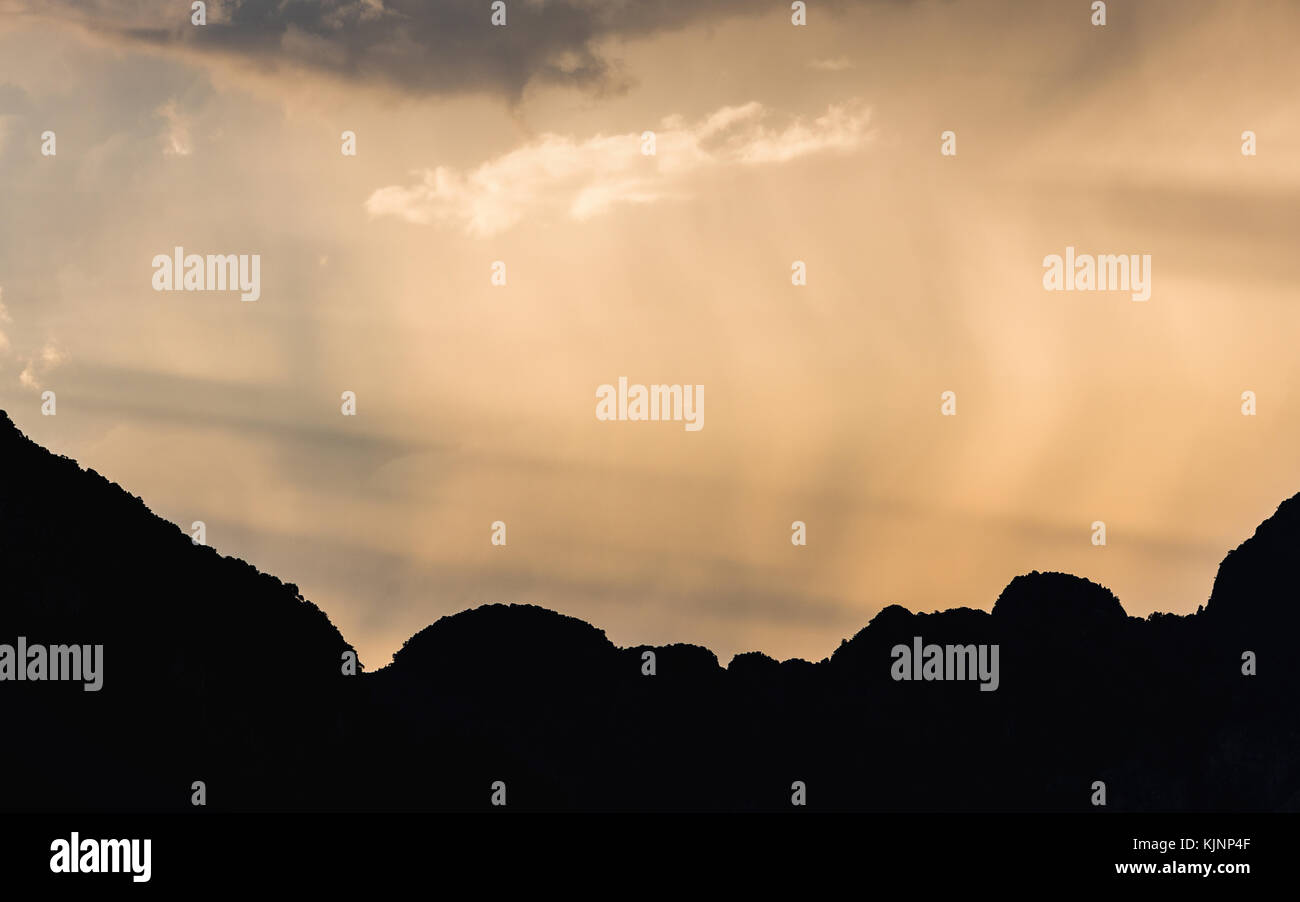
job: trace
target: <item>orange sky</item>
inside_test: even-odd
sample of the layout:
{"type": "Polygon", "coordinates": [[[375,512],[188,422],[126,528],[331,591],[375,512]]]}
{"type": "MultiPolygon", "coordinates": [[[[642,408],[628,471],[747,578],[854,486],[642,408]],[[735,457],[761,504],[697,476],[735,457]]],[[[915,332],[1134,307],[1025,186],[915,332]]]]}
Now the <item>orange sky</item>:
{"type": "MultiPolygon", "coordinates": [[[[289,27],[271,48],[196,46],[168,3],[0,3],[0,404],[33,439],[109,476],[175,523],[206,522],[209,543],[294,583],[328,613],[373,669],[436,617],[487,602],[533,602],[590,620],[621,644],[696,641],[728,657],[743,650],[820,659],[890,602],[918,610],[989,606],[1012,576],[1037,568],[1071,571],[1110,586],[1131,614],[1193,610],[1207,598],[1218,561],[1300,486],[1296,284],[1300,230],[1300,85],[1292,42],[1300,9],[1276,3],[1109,3],[1107,26],[1091,26],[1087,3],[813,3],[807,28],[791,27],[787,5],[681,4],[683,18],[603,26],[585,52],[519,13],[508,55],[488,44],[454,67],[436,68],[435,54],[348,43],[377,13],[375,3],[328,3],[354,17],[323,36],[289,27]],[[151,291],[151,259],[179,244],[196,253],[260,253],[262,298],[151,291]],[[1124,292],[1044,292],[1042,259],[1065,251],[1152,255],[1152,298],[1137,304],[1124,292]],[[705,385],[705,427],[596,420],[595,389],[618,381],[705,385]],[[160,42],[129,31],[154,24],[185,37],[160,42]],[[42,390],[57,391],[58,416],[40,415],[42,390]],[[357,392],[358,417],[340,416],[342,391],[357,392]],[[791,521],[808,523],[808,546],[791,545],[791,521]],[[357,157],[340,154],[341,131],[357,133],[357,157]],[[957,393],[957,416],[940,416],[941,392],[957,393]],[[507,547],[489,544],[494,520],[507,522],[507,547]],[[57,131],[57,156],[39,154],[44,130],[57,131]],[[789,284],[793,260],[807,263],[808,285],[789,284]],[[940,155],[942,131],[957,133],[957,156],[940,155]],[[1108,546],[1091,544],[1092,521],[1107,522],[1108,546]],[[1240,415],[1244,390],[1257,393],[1258,416],[1240,415]],[[1241,155],[1242,131],[1257,133],[1258,155],[1241,155]],[[490,285],[492,262],[506,262],[507,286],[490,285]],[[643,131],[656,131],[657,155],[639,153],[643,131]]],[[[590,3],[541,4],[542,24],[590,3]]],[[[216,35],[239,4],[211,4],[216,35]]]]}

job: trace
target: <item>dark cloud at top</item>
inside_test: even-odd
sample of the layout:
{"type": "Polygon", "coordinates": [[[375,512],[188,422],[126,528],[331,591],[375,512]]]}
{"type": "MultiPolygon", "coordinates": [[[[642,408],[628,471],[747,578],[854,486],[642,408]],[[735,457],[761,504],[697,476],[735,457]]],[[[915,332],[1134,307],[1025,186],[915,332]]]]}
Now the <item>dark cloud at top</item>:
{"type": "Polygon", "coordinates": [[[96,31],[158,46],[234,55],[265,66],[297,65],[355,79],[380,81],[416,93],[456,93],[488,91],[516,99],[530,82],[567,84],[584,89],[607,90],[622,87],[616,64],[599,50],[602,40],[633,38],[739,14],[789,15],[789,3],[764,3],[753,0],[507,0],[507,26],[491,25],[491,0],[209,0],[207,26],[191,25],[190,3],[141,3],[136,0],[59,0],[38,6],[43,13],[73,17],[96,31]]]}

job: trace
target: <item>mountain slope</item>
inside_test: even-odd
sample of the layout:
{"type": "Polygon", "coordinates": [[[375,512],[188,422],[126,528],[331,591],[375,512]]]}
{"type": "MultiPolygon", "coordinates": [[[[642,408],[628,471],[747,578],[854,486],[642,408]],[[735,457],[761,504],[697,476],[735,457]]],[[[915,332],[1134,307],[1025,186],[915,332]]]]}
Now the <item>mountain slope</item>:
{"type": "Polygon", "coordinates": [[[95,472],[31,443],[0,411],[0,571],[3,575],[0,643],[103,645],[103,688],[91,693],[74,683],[0,683],[7,720],[39,740],[26,750],[4,742],[7,771],[30,774],[6,792],[6,805],[14,807],[188,806],[191,782],[203,779],[214,796],[245,803],[311,800],[267,775],[284,761],[311,759],[326,736],[324,729],[344,687],[340,659],[348,644],[319,609],[303,599],[295,588],[240,561],[195,544],[177,526],[153,515],[142,501],[95,472]]]}

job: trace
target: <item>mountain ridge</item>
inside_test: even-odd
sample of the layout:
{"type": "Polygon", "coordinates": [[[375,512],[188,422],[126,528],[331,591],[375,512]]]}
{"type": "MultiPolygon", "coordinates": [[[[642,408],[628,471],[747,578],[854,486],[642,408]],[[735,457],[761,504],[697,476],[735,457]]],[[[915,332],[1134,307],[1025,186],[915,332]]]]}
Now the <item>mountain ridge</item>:
{"type": "Polygon", "coordinates": [[[535,605],[488,604],[442,617],[409,638],[385,667],[348,675],[343,661],[354,650],[325,614],[288,583],[193,541],[128,491],[31,441],[0,411],[0,535],[7,589],[0,611],[0,641],[102,642],[106,663],[102,692],[50,684],[0,684],[14,721],[44,740],[39,748],[0,743],[0,773],[25,773],[0,807],[37,810],[190,810],[193,780],[203,780],[210,807],[234,810],[481,810],[498,778],[513,786],[512,807],[546,810],[736,810],[789,808],[793,780],[807,783],[812,807],[851,810],[1090,810],[1090,788],[1097,779],[1111,786],[1110,806],[1136,810],[1299,809],[1300,669],[1289,647],[1295,632],[1300,495],[1291,497],[1225,558],[1204,611],[1131,617],[1111,590],[1079,576],[1036,571],[1014,577],[988,611],[966,607],[921,614],[890,604],[818,662],[739,652],[724,667],[710,649],[690,644],[616,646],[601,628],[535,605]],[[928,648],[977,651],[999,674],[932,679],[919,660],[904,667],[895,658],[928,648]],[[1258,673],[1244,674],[1246,653],[1258,658],[1258,673]]]}

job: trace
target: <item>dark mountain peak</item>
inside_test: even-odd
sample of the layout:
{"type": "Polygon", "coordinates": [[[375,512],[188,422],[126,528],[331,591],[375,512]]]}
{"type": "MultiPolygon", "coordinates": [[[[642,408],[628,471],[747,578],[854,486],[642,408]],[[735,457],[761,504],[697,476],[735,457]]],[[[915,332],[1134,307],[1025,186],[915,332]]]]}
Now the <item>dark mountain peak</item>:
{"type": "Polygon", "coordinates": [[[727,667],[728,674],[751,675],[770,675],[779,672],[781,665],[778,660],[764,653],[756,651],[735,654],[727,667]]]}
{"type": "Polygon", "coordinates": [[[1002,592],[993,607],[992,615],[1000,621],[1041,628],[1076,628],[1081,626],[1123,623],[1128,617],[1117,597],[1107,588],[1084,578],[1065,573],[1032,571],[1015,577],[1002,592]]]}
{"type": "Polygon", "coordinates": [[[657,676],[673,680],[685,679],[692,680],[710,680],[724,673],[716,654],[706,647],[685,643],[675,643],[663,646],[638,646],[627,650],[640,660],[645,651],[653,651],[656,657],[656,672],[657,676]]]}
{"type": "Polygon", "coordinates": [[[533,672],[540,676],[562,672],[581,674],[586,666],[611,661],[618,652],[603,631],[580,619],[531,604],[488,604],[439,619],[413,636],[395,653],[390,668],[398,672],[404,671],[481,673],[486,671],[533,672]]]}
{"type": "Polygon", "coordinates": [[[760,652],[748,652],[735,655],[726,669],[727,677],[734,685],[755,690],[785,692],[807,689],[814,686],[820,674],[828,668],[829,658],[816,663],[800,658],[792,658],[781,661],[760,652]]]}
{"type": "Polygon", "coordinates": [[[1295,601],[1300,588],[1300,493],[1282,501],[1275,513],[1258,526],[1253,535],[1226,556],[1220,565],[1205,612],[1216,620],[1230,619],[1243,622],[1290,620],[1300,619],[1300,610],[1295,601]]]}
{"type": "Polygon", "coordinates": [[[842,640],[830,657],[830,661],[838,668],[848,666],[855,669],[862,660],[871,655],[876,646],[887,640],[881,637],[907,632],[916,617],[911,611],[897,604],[891,604],[883,608],[861,629],[850,638],[842,640]]]}
{"type": "Polygon", "coordinates": [[[907,629],[917,615],[908,609],[898,604],[890,604],[881,609],[869,622],[850,638],[842,640],[839,647],[834,654],[838,655],[842,650],[864,640],[872,633],[885,632],[892,632],[898,629],[907,629]]]}
{"type": "Polygon", "coordinates": [[[990,630],[990,616],[987,611],[966,607],[961,607],[927,613],[913,612],[897,604],[887,606],[877,613],[868,624],[850,639],[842,642],[830,658],[832,669],[851,679],[865,679],[875,682],[887,677],[887,666],[891,658],[890,651],[897,644],[909,645],[918,636],[929,642],[960,642],[983,641],[990,630]]]}

